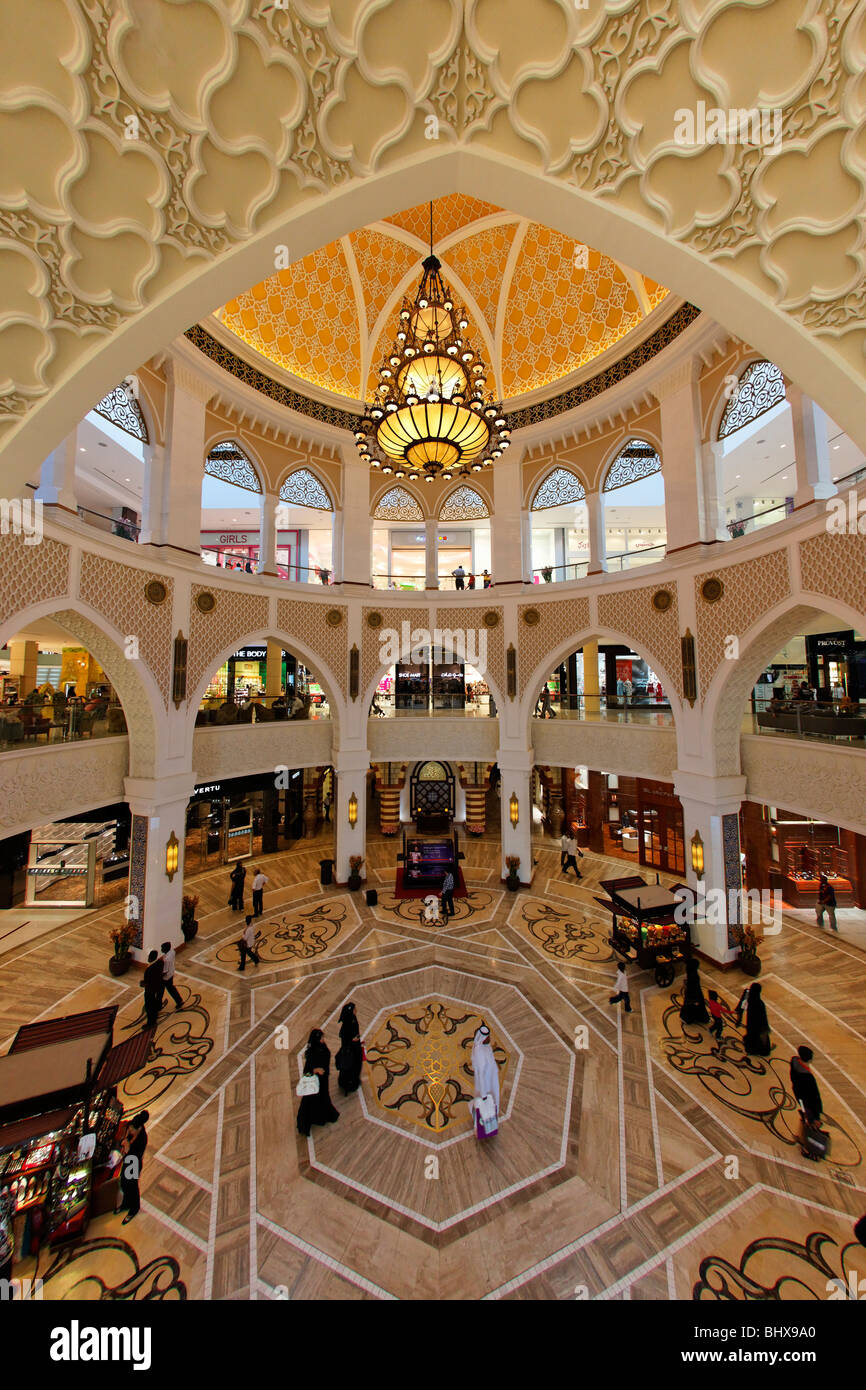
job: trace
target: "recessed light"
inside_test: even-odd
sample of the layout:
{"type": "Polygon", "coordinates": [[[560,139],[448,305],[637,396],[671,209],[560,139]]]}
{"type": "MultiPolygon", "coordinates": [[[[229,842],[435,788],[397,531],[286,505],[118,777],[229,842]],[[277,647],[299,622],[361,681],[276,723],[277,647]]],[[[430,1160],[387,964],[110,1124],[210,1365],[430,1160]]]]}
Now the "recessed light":
{"type": "Polygon", "coordinates": [[[736,480],[739,480],[741,477],[741,475],[736,475],[736,480]]]}
{"type": "Polygon", "coordinates": [[[838,443],[836,444],[834,444],[833,447],[836,451],[837,450],[841,447],[838,443]]]}
{"type": "Polygon", "coordinates": [[[785,448],[788,446],[784,443],[780,443],[780,448],[785,448]]]}
{"type": "Polygon", "coordinates": [[[86,450],[84,446],[80,446],[79,452],[85,452],[86,450]]]}
{"type": "Polygon", "coordinates": [[[782,475],[782,480],[787,480],[788,476],[789,475],[782,475]]]}

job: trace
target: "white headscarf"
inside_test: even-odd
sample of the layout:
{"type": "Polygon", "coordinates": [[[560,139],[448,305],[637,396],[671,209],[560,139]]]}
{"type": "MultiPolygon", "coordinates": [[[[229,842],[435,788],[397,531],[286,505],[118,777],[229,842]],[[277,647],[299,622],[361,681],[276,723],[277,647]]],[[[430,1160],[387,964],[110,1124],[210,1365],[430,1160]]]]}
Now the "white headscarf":
{"type": "Polygon", "coordinates": [[[498,1111],[500,1101],[499,1070],[493,1051],[489,1029],[483,1024],[476,1032],[473,1042],[472,1057],[472,1065],[474,1076],[474,1093],[476,1100],[491,1093],[498,1111]]]}

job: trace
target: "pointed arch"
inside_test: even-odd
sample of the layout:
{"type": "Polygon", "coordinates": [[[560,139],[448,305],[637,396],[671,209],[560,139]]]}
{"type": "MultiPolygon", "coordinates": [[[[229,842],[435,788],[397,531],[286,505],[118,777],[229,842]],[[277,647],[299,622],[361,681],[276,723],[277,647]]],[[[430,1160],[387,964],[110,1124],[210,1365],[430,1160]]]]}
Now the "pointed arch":
{"type": "Polygon", "coordinates": [[[736,388],[730,395],[718,426],[717,438],[720,442],[780,404],[785,403],[787,398],[784,378],[780,369],[767,359],[758,359],[749,363],[738,376],[736,388]]]}
{"type": "Polygon", "coordinates": [[[484,520],[489,519],[491,512],[488,498],[476,487],[464,483],[460,483],[448,491],[439,507],[438,520],[443,521],[484,520]]]}
{"type": "Polygon", "coordinates": [[[616,452],[602,474],[601,492],[607,493],[626,486],[663,471],[661,454],[657,444],[642,436],[628,436],[625,441],[616,447],[616,452]]]}
{"type": "Polygon", "coordinates": [[[91,409],[116,427],[146,445],[152,443],[145,418],[133,389],[121,381],[91,409]]]}
{"type": "Polygon", "coordinates": [[[530,511],[539,511],[586,500],[586,492],[585,485],[575,471],[560,464],[555,464],[549,469],[535,488],[531,496],[529,506],[530,511]]]}
{"type": "Polygon", "coordinates": [[[254,463],[249,451],[232,436],[225,436],[209,445],[204,467],[204,474],[261,496],[265,491],[261,474],[261,466],[254,463]]]}
{"type": "Polygon", "coordinates": [[[426,519],[427,513],[416,493],[402,485],[388,483],[374,500],[372,515],[375,520],[392,521],[418,521],[426,519]]]}
{"type": "Polygon", "coordinates": [[[330,491],[318,474],[305,465],[291,469],[280,485],[279,494],[280,500],[290,505],[307,507],[331,513],[335,510],[333,498],[330,491]]]}

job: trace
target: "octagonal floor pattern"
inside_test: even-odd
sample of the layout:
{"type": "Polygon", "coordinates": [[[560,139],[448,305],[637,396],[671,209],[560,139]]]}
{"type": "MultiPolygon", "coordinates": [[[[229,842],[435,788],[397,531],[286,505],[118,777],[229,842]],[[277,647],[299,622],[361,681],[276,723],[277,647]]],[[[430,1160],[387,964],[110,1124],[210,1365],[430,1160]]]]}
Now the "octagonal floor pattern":
{"type": "MultiPolygon", "coordinates": [[[[614,969],[606,919],[595,901],[598,883],[622,864],[587,855],[580,884],[560,875],[558,849],[539,839],[532,890],[509,895],[497,881],[498,846],[487,840],[467,845],[467,897],[444,929],[423,923],[420,903],[393,898],[393,844],[368,846],[368,886],[379,886],[379,904],[316,881],[323,840],[270,859],[259,966],[237,971],[240,918],[225,908],[224,872],[198,876],[200,936],[178,955],[181,1008],[163,1011],[149,1063],[122,1088],[129,1113],[146,1103],[151,1115],[141,1215],[127,1228],[111,1215],[92,1221],[84,1244],[41,1267],[45,1297],[266,1299],[647,1298],[801,1298],[826,1296],[827,1282],[864,1273],[851,1228],[866,1207],[866,956],[804,922],[786,918],[781,936],[765,943],[762,981],[776,1047],[766,1061],[747,1057],[737,1031],[727,1027],[721,1043],[680,1022],[678,984],[660,991],[650,974],[633,975],[633,1014],[623,1017],[608,1004],[614,969]],[[343,1098],[333,1069],[329,1086],[340,1119],[304,1138],[297,1133],[295,1084],[308,1031],[319,1026],[336,1054],[340,1008],[354,999],[368,1055],[359,1091],[343,1098]],[[786,1059],[801,1040],[812,1045],[833,1143],[829,1162],[814,1165],[800,1155],[786,1059]],[[471,1038],[482,1019],[490,1027],[501,1077],[501,1123],[497,1138],[479,1144],[469,1116],[471,1038]]],[[[8,1042],[19,1024],[116,1001],[118,1040],[142,1025],[138,978],[106,974],[106,933],[118,909],[92,913],[0,960],[0,1038],[8,1042]]],[[[735,1003],[741,977],[703,967],[704,983],[735,1003]]]]}

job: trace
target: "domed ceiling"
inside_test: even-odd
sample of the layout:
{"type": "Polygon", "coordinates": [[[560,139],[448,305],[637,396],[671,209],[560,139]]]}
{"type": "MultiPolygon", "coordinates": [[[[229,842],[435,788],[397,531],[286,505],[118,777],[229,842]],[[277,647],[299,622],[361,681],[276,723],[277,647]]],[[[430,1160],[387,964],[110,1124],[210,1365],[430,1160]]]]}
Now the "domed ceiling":
{"type": "MultiPolygon", "coordinates": [[[[433,202],[434,245],[445,279],[468,311],[470,340],[492,368],[497,396],[508,401],[563,381],[637,329],[669,291],[635,271],[548,228],[474,198],[455,194],[433,202]]],[[[403,295],[414,292],[429,245],[429,205],[424,204],[356,231],[281,270],[218,309],[216,319],[251,348],[302,382],[355,401],[374,390],[377,368],[394,339],[403,295]]]]}

